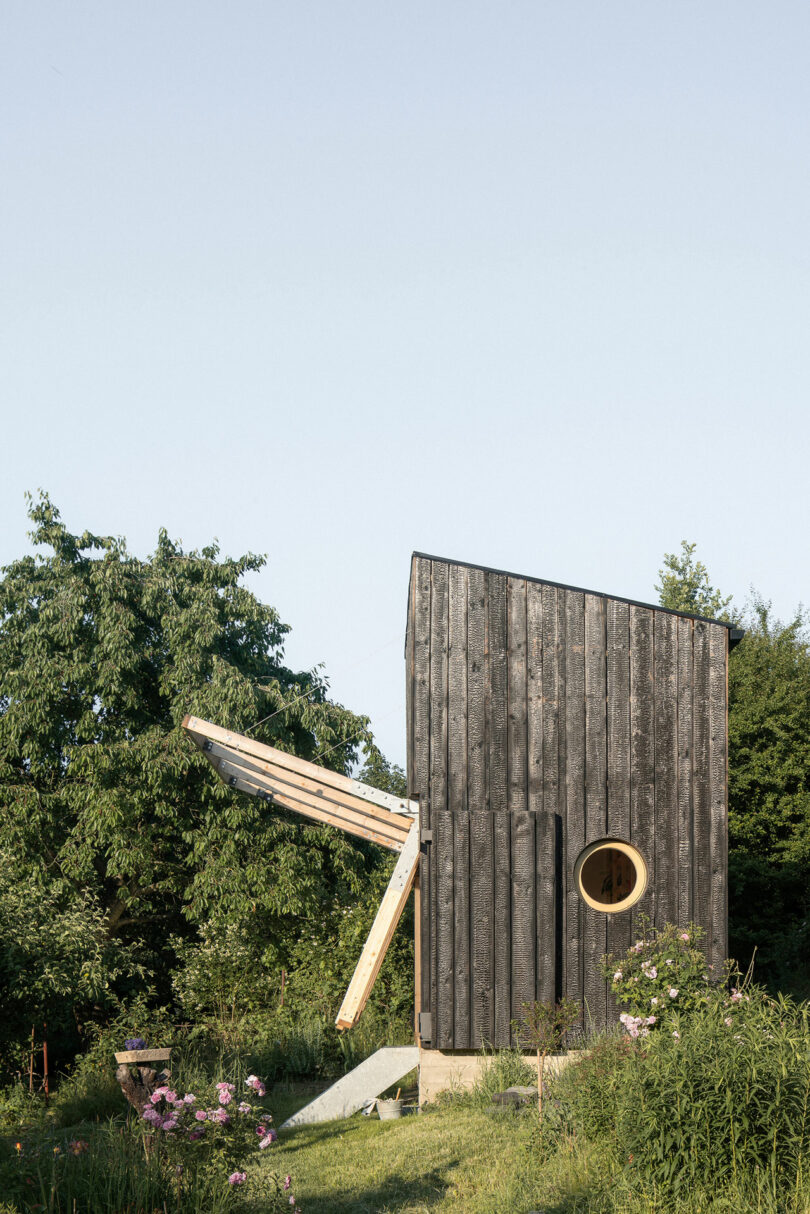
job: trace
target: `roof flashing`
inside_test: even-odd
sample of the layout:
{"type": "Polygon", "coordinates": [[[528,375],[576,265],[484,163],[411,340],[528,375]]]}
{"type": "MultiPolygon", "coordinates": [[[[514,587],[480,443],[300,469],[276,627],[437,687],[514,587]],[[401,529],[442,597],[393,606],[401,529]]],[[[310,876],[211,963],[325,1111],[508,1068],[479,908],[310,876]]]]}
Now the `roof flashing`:
{"type": "Polygon", "coordinates": [[[632,599],[624,596],[558,582],[547,579],[486,566],[477,563],[457,560],[414,550],[411,557],[463,567],[552,587],[625,603],[632,606],[636,606],[706,623],[722,626],[728,630],[729,650],[741,641],[746,633],[738,625],[728,621],[707,617],[692,613],[678,611],[655,604],[632,599]]]}

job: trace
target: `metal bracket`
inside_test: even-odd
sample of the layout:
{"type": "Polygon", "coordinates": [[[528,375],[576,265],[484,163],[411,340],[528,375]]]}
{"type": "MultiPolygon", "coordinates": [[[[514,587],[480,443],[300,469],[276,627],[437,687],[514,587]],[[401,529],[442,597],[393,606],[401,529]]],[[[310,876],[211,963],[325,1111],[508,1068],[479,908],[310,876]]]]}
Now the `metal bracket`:
{"type": "Polygon", "coordinates": [[[419,1035],[420,1041],[424,1044],[430,1044],[432,1040],[432,1013],[428,1012],[419,1012],[419,1035]]]}
{"type": "Polygon", "coordinates": [[[428,843],[432,842],[433,838],[433,833],[432,829],[426,828],[422,828],[420,834],[420,843],[428,843]]]}

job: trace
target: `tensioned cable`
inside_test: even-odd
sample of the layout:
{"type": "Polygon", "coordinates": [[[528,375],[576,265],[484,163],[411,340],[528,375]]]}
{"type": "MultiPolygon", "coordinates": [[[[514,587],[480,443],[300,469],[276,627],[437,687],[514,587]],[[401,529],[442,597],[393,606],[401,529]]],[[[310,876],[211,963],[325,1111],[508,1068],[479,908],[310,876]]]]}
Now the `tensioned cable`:
{"type": "MultiPolygon", "coordinates": [[[[319,752],[315,759],[321,759],[336,749],[349,743],[354,740],[362,734],[368,732],[367,727],[362,727],[347,738],[340,741],[325,751],[319,752]]],[[[404,702],[400,702],[395,708],[375,718],[376,721],[384,720],[401,710],[404,702]]]]}
{"type": "MultiPolygon", "coordinates": [[[[243,731],[246,736],[261,725],[273,719],[280,714],[287,711],[300,701],[309,697],[316,688],[310,687],[291,701],[285,703],[281,707],[243,731]]],[[[384,644],[349,666],[338,672],[338,677],[344,676],[369,661],[378,654],[399,641],[400,637],[397,635],[384,644]]]]}

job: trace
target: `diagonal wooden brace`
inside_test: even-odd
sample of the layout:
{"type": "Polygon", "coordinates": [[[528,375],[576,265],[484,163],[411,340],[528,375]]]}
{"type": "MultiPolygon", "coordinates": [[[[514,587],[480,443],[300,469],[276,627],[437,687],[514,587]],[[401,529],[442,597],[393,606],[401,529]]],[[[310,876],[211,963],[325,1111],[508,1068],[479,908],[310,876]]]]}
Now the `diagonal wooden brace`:
{"type": "Polygon", "coordinates": [[[364,1008],[413,885],[418,870],[420,851],[419,823],[417,819],[412,825],[395,867],[335,1022],[339,1029],[353,1028],[364,1008]]]}
{"type": "Polygon", "coordinates": [[[420,838],[417,802],[394,796],[194,716],[187,716],[181,724],[227,786],[321,823],[326,823],[400,853],[393,873],[352,978],[335,1024],[342,1029],[354,1026],[364,1008],[418,872],[420,838]]]}

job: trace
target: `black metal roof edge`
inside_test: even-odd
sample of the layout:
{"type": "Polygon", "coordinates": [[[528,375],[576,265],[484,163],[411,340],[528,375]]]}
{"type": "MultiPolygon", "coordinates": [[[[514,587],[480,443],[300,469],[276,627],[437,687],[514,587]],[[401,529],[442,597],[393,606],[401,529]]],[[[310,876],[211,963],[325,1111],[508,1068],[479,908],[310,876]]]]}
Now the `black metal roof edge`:
{"type": "Polygon", "coordinates": [[[730,622],[679,611],[658,605],[630,599],[622,596],[557,582],[532,576],[430,554],[415,550],[412,554],[412,559],[416,557],[449,565],[456,565],[498,575],[580,593],[587,594],[673,615],[725,627],[729,633],[729,648],[732,648],[741,641],[745,634],[744,630],[730,622]]]}

